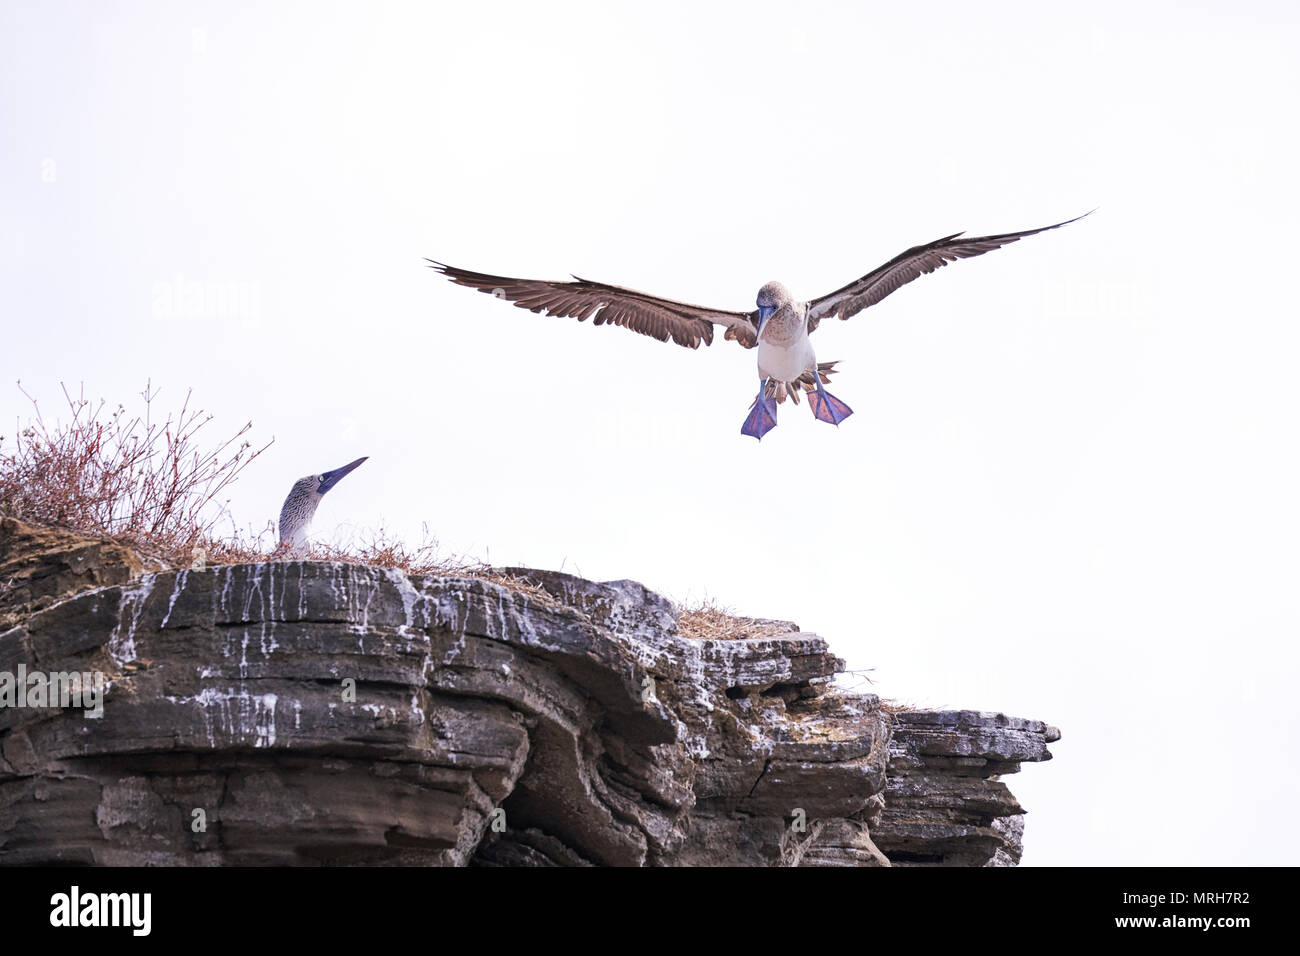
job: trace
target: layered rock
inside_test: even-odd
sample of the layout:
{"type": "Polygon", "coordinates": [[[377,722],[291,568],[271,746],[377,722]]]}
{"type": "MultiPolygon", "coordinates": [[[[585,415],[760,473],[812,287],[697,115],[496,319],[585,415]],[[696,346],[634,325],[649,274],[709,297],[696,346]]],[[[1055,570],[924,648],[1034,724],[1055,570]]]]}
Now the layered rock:
{"type": "Polygon", "coordinates": [[[102,586],[125,583],[143,571],[142,561],[129,549],[112,541],[92,539],[50,528],[27,524],[11,517],[1,517],[0,522],[0,633],[8,629],[28,615],[76,592],[102,586]]]}
{"type": "Polygon", "coordinates": [[[1020,859],[1025,811],[998,777],[1019,771],[1021,762],[1051,760],[1047,744],[1060,738],[1059,730],[1037,721],[970,711],[906,711],[895,713],[884,812],[872,832],[877,844],[895,865],[1016,865],[1020,859]]]}
{"type": "MultiPolygon", "coordinates": [[[[30,584],[10,584],[12,628],[0,635],[0,671],[101,673],[107,681],[100,719],[73,708],[0,707],[0,863],[213,864],[367,863],[473,865],[887,865],[892,862],[974,864],[1016,862],[1022,809],[993,776],[1016,771],[1020,761],[1048,759],[1052,728],[998,715],[884,712],[876,696],[838,692],[832,678],[843,667],[822,638],[796,630],[745,640],[696,640],[679,633],[677,608],[633,581],[594,583],[563,574],[512,569],[508,584],[476,577],[407,575],[399,570],[320,562],[282,562],[145,573],[127,563],[120,579],[72,582],[81,592],[37,602],[30,584]]],[[[10,536],[9,555],[37,581],[41,564],[10,536]]],[[[93,544],[67,537],[55,554],[93,544]]]]}

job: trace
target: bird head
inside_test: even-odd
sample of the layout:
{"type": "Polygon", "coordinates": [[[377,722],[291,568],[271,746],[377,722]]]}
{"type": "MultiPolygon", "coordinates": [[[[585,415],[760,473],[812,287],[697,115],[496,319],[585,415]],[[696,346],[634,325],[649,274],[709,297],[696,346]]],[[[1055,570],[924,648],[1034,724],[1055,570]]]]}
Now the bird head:
{"type": "Polygon", "coordinates": [[[308,527],[322,497],[344,477],[368,458],[362,457],[338,469],[304,477],[294,483],[282,507],[279,521],[281,541],[301,550],[306,550],[308,527]]]}
{"type": "Polygon", "coordinates": [[[791,304],[791,295],[781,282],[772,281],[767,283],[759,290],[756,301],[759,315],[758,331],[761,333],[763,327],[766,322],[778,309],[791,304]]]}
{"type": "Polygon", "coordinates": [[[316,481],[317,485],[313,490],[318,494],[322,496],[331,489],[344,477],[367,460],[367,455],[337,469],[304,479],[301,481],[316,481]]]}

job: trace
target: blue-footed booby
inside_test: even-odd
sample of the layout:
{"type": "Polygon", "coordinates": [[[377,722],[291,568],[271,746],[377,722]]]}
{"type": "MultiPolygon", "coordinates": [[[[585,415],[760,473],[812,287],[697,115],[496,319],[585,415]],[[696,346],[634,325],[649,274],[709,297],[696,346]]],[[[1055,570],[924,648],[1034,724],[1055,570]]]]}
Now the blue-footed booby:
{"type": "Polygon", "coordinates": [[[532,280],[481,274],[427,259],[432,267],[454,282],[505,299],[531,312],[593,320],[593,325],[616,324],[648,336],[691,348],[712,343],[715,324],[726,329],[724,337],[748,349],[756,347],[760,389],[740,432],[758,439],[776,426],[777,406],[788,395],[798,404],[800,390],[809,392],[809,405],[816,419],[837,425],[853,413],[850,407],[824,389],[836,362],[818,363],[809,336],[825,318],[847,319],[881,300],[905,284],[958,259],[977,256],[1023,238],[1077,221],[1082,216],[1050,226],[996,235],[963,238],[960,232],[907,250],[885,264],[833,292],[805,302],[798,302],[780,282],[767,282],[758,292],[755,312],[715,310],[573,276],[573,281],[532,280]]]}
{"type": "Polygon", "coordinates": [[[365,461],[368,457],[363,457],[332,471],[304,477],[295,482],[283,504],[279,517],[279,532],[282,545],[292,554],[304,554],[310,547],[308,535],[311,522],[323,496],[343,478],[365,461]]]}

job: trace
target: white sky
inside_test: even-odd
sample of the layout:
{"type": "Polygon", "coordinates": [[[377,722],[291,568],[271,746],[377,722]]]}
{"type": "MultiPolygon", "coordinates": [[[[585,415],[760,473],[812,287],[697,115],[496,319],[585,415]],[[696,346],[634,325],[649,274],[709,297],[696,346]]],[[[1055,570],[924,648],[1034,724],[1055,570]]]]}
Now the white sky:
{"type": "Polygon", "coordinates": [[[383,526],[415,541],[425,521],[448,552],[605,578],[634,578],[678,600],[709,596],[741,613],[792,619],[823,636],[886,697],[1042,718],[1063,728],[1055,759],[1008,780],[1029,811],[1025,864],[1253,864],[1294,862],[1300,840],[1285,826],[1297,799],[1295,683],[1300,532],[1296,315],[1289,281],[1297,192],[1298,7],[1279,3],[1100,3],[1076,12],[1041,3],[646,5],[5,3],[0,3],[0,424],[29,412],[15,379],[55,409],[59,380],[128,405],[150,377],[173,408],[189,386],[225,434],[249,419],[274,446],[237,486],[231,507],[244,525],[273,519],[293,479],[370,455],[321,505],[316,530],[326,536],[383,526]],[[857,411],[838,431],[789,406],[762,445],[738,434],[757,383],[753,354],[721,341],[696,353],[619,330],[539,317],[452,285],[423,266],[425,255],[481,271],[536,277],[579,275],[716,307],[750,309],[760,284],[779,278],[801,299],[829,292],[910,246],[965,228],[975,235],[1043,226],[1097,207],[1092,218],[922,278],[851,321],[821,326],[818,358],[843,360],[832,390],[857,411]]]}

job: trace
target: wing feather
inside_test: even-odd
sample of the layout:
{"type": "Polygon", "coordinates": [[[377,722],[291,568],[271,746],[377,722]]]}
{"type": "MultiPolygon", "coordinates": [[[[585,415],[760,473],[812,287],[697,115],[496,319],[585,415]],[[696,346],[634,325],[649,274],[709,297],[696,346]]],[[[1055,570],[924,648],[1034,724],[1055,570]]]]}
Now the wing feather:
{"type": "Polygon", "coordinates": [[[477,273],[427,259],[433,268],[455,283],[501,298],[529,311],[592,321],[593,325],[615,324],[653,338],[692,348],[712,343],[714,324],[727,328],[725,338],[736,340],[749,349],[756,343],[757,314],[716,310],[661,298],[629,289],[574,277],[572,281],[530,280],[477,273]]]}
{"type": "Polygon", "coordinates": [[[958,233],[909,249],[883,265],[836,291],[813,300],[808,304],[809,332],[813,331],[822,319],[834,317],[847,319],[881,300],[902,286],[924,274],[928,274],[958,259],[975,257],[1026,237],[1061,227],[1085,217],[1081,216],[1061,223],[1030,230],[990,236],[961,238],[963,234],[958,233]]]}

